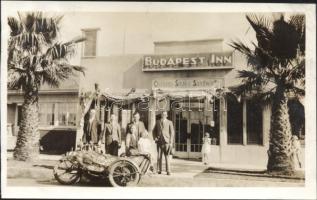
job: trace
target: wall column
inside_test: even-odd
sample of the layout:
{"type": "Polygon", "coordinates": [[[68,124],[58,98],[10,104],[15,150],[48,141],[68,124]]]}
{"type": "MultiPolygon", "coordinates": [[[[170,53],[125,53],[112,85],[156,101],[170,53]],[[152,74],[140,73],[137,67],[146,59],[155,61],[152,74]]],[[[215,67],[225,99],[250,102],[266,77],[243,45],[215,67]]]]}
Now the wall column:
{"type": "Polygon", "coordinates": [[[132,111],[131,116],[132,118],[134,113],[135,113],[136,109],[136,103],[134,103],[136,102],[132,103],[131,113],[132,111]]]}
{"type": "Polygon", "coordinates": [[[59,108],[59,103],[55,103],[53,104],[54,108],[54,112],[53,110],[54,114],[54,119],[53,126],[58,126],[59,125],[59,121],[58,116],[59,111],[58,108],[59,110],[58,106],[59,108]]]}
{"type": "Polygon", "coordinates": [[[148,132],[151,138],[153,138],[153,132],[152,132],[154,128],[156,121],[156,99],[153,97],[151,97],[149,103],[148,121],[148,132]]]}
{"type": "Polygon", "coordinates": [[[220,121],[220,136],[219,140],[220,147],[222,146],[226,146],[227,144],[227,109],[226,102],[225,98],[220,98],[219,104],[220,103],[219,107],[220,121]]]}
{"type": "Polygon", "coordinates": [[[18,108],[19,104],[15,104],[15,115],[14,124],[12,124],[13,130],[12,131],[12,135],[17,136],[18,135],[18,131],[16,131],[18,128],[18,108]]]}

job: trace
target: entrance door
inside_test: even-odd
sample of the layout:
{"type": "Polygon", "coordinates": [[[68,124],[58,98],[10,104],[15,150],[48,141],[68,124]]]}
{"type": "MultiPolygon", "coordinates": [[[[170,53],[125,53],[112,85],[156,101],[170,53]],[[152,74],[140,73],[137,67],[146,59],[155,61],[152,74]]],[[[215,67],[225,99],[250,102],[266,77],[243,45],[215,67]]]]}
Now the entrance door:
{"type": "Polygon", "coordinates": [[[194,110],[192,112],[191,110],[189,117],[190,137],[190,141],[189,158],[197,158],[201,157],[202,141],[203,136],[204,132],[204,122],[205,122],[204,118],[204,114],[202,111],[194,110]]]}
{"type": "Polygon", "coordinates": [[[172,120],[174,124],[175,128],[175,156],[182,158],[201,158],[202,140],[204,133],[208,132],[211,138],[215,139],[214,145],[219,145],[219,126],[220,122],[219,107],[219,102],[217,99],[213,105],[212,104],[210,110],[208,109],[204,111],[200,109],[196,108],[191,108],[191,110],[185,109],[182,111],[172,111],[172,120]]]}
{"type": "Polygon", "coordinates": [[[173,112],[173,120],[175,127],[175,156],[182,158],[197,158],[201,157],[202,138],[204,131],[204,115],[202,111],[190,110],[192,111],[173,112]]]}
{"type": "Polygon", "coordinates": [[[189,157],[188,152],[188,140],[187,142],[188,137],[188,133],[187,129],[188,123],[188,114],[185,110],[185,112],[174,112],[172,117],[175,127],[175,155],[176,157],[187,158],[189,157]]]}

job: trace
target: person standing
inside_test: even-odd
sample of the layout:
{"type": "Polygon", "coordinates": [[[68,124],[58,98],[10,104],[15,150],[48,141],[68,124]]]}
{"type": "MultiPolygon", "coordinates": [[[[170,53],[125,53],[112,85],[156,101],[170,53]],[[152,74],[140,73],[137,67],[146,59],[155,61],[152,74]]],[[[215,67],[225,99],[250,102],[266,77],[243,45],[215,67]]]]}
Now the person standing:
{"type": "Polygon", "coordinates": [[[133,118],[132,122],[127,125],[127,134],[129,134],[129,130],[130,132],[132,126],[135,126],[136,136],[136,141],[137,141],[141,138],[141,134],[145,132],[147,133],[144,123],[140,120],[140,114],[137,112],[136,112],[133,114],[133,118]]]}
{"type": "Polygon", "coordinates": [[[104,143],[105,145],[105,147],[106,153],[111,155],[118,156],[118,151],[121,146],[121,130],[120,126],[117,121],[117,118],[115,114],[111,114],[110,118],[110,122],[105,124],[105,125],[103,133],[100,138],[99,143],[104,143]]]}
{"type": "Polygon", "coordinates": [[[169,120],[167,118],[167,111],[163,111],[161,115],[161,119],[156,122],[153,132],[153,137],[157,145],[158,160],[157,165],[157,173],[161,175],[162,167],[162,159],[164,153],[167,175],[171,175],[171,167],[170,165],[172,153],[172,147],[174,136],[174,132],[173,123],[169,120]]]}
{"type": "Polygon", "coordinates": [[[206,166],[209,162],[209,154],[211,151],[211,140],[209,136],[209,133],[206,132],[204,138],[203,137],[202,153],[202,161],[206,166]]]}
{"type": "Polygon", "coordinates": [[[302,168],[302,165],[300,159],[301,149],[301,145],[299,140],[297,136],[295,135],[294,134],[291,138],[292,142],[293,154],[293,160],[295,168],[295,169],[302,168]]]}
{"type": "Polygon", "coordinates": [[[91,109],[89,113],[89,119],[84,122],[84,133],[82,138],[82,142],[85,144],[89,143],[92,144],[97,144],[98,142],[100,131],[100,124],[96,118],[96,111],[95,109],[91,109]]]}

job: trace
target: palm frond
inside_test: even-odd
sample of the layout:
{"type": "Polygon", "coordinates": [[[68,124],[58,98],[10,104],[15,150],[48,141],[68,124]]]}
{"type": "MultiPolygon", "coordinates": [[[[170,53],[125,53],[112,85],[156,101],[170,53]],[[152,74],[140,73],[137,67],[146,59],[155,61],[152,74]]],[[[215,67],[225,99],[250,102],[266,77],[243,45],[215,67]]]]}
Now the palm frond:
{"type": "Polygon", "coordinates": [[[75,47],[74,49],[76,43],[79,43],[85,40],[85,38],[81,37],[77,37],[70,41],[65,43],[56,43],[49,48],[48,48],[46,52],[46,56],[52,58],[52,60],[59,59],[64,59],[68,57],[71,57],[75,52],[75,47]]]}
{"type": "Polygon", "coordinates": [[[26,81],[26,73],[24,72],[20,72],[13,69],[10,69],[8,72],[8,78],[7,85],[9,89],[18,89],[23,85],[25,85],[26,81]]]}
{"type": "Polygon", "coordinates": [[[253,100],[266,104],[269,104],[273,100],[275,92],[274,94],[274,92],[275,88],[272,89],[264,92],[264,91],[253,94],[252,99],[253,97],[253,100]]]}
{"type": "Polygon", "coordinates": [[[250,15],[246,15],[246,17],[251,26],[256,33],[256,36],[258,44],[259,47],[265,49],[265,50],[269,50],[271,47],[270,48],[271,43],[270,43],[272,36],[272,22],[267,18],[263,16],[259,16],[252,14],[248,14],[250,15]]]}
{"type": "Polygon", "coordinates": [[[300,88],[295,86],[292,88],[294,93],[296,94],[294,95],[305,96],[305,89],[304,88],[300,88]]]}
{"type": "Polygon", "coordinates": [[[23,30],[22,31],[22,27],[21,25],[17,19],[13,17],[8,17],[8,24],[10,28],[10,35],[13,36],[19,35],[23,30]]]}
{"type": "Polygon", "coordinates": [[[289,20],[289,24],[290,24],[295,27],[296,30],[299,36],[299,48],[302,55],[305,55],[305,41],[306,35],[305,37],[306,32],[306,28],[305,15],[292,15],[289,20]]]}
{"type": "Polygon", "coordinates": [[[43,12],[18,12],[19,19],[11,17],[8,18],[8,24],[11,31],[8,46],[8,72],[10,72],[10,80],[7,86],[15,88],[19,86],[27,85],[29,87],[38,87],[42,83],[47,83],[54,87],[58,87],[61,82],[78,72],[84,73],[84,68],[80,66],[72,65],[68,63],[68,59],[75,53],[76,44],[85,40],[84,38],[78,37],[66,43],[56,42],[61,20],[64,16],[47,17],[43,12]]]}
{"type": "MultiPolygon", "coordinates": [[[[247,46],[240,41],[232,41],[229,45],[235,49],[236,50],[240,52],[246,57],[248,66],[251,66],[253,70],[260,71],[264,71],[268,68],[271,68],[274,61],[274,58],[270,56],[270,54],[266,51],[255,44],[253,44],[255,49],[253,50],[251,50],[251,48],[247,46]]],[[[270,70],[266,73],[272,73],[272,71],[270,70]]],[[[274,74],[272,74],[271,77],[274,77],[274,74]]]]}
{"type": "Polygon", "coordinates": [[[287,75],[286,77],[286,81],[289,83],[294,83],[295,86],[296,82],[302,79],[305,79],[305,59],[303,59],[299,61],[296,66],[294,66],[289,70],[287,75]]]}
{"type": "Polygon", "coordinates": [[[288,60],[296,58],[300,38],[300,34],[296,31],[296,26],[292,24],[285,21],[283,17],[281,19],[274,21],[273,26],[273,37],[271,42],[272,44],[272,56],[276,57],[280,59],[281,63],[285,63],[288,60]]]}

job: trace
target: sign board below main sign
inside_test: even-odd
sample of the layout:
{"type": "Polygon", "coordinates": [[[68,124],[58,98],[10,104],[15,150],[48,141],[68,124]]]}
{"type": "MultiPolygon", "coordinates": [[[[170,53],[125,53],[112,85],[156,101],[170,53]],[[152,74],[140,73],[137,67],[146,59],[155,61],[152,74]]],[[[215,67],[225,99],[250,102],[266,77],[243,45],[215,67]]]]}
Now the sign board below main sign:
{"type": "Polygon", "coordinates": [[[184,79],[179,79],[175,78],[177,79],[156,79],[152,81],[152,89],[166,89],[170,90],[177,89],[191,89],[189,90],[196,89],[212,89],[222,87],[223,83],[223,79],[203,79],[199,78],[195,79],[196,78],[184,79]]]}
{"type": "Polygon", "coordinates": [[[214,53],[205,53],[176,55],[150,55],[144,56],[143,61],[143,71],[157,71],[180,70],[187,70],[208,69],[220,69],[229,68],[227,69],[233,68],[233,52],[224,52],[218,53],[214,53]]]}

